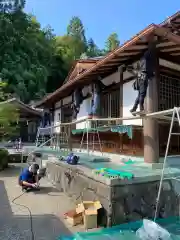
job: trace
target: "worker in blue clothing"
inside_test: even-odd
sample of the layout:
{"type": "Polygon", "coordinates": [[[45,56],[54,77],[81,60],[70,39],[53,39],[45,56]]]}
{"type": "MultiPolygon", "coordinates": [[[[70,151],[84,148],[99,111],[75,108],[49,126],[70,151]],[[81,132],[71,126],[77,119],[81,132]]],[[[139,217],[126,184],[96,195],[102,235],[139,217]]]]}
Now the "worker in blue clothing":
{"type": "Polygon", "coordinates": [[[22,188],[23,192],[24,190],[27,191],[35,189],[38,189],[39,187],[39,180],[40,180],[38,175],[39,165],[37,164],[32,164],[32,165],[24,169],[23,170],[20,175],[19,178],[19,184],[22,188]]]}

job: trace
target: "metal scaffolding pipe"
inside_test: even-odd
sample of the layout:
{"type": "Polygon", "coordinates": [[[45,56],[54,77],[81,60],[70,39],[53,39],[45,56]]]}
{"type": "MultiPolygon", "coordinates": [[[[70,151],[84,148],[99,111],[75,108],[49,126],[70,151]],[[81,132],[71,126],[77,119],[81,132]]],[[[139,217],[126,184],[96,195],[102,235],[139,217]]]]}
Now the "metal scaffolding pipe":
{"type": "MultiPolygon", "coordinates": [[[[38,128],[41,130],[49,129],[63,126],[67,126],[71,125],[88,121],[114,121],[133,120],[147,118],[152,118],[161,119],[169,121],[171,121],[172,117],[170,116],[165,116],[172,114],[174,110],[175,109],[180,112],[180,108],[175,107],[175,108],[174,108],[166,110],[156,112],[145,114],[134,116],[127,117],[115,118],[102,118],[90,119],[87,117],[82,118],[84,119],[77,119],[76,121],[65,123],[61,123],[53,126],[49,126],[44,128],[38,128]]],[[[175,120],[177,121],[177,117],[175,120]]]]}

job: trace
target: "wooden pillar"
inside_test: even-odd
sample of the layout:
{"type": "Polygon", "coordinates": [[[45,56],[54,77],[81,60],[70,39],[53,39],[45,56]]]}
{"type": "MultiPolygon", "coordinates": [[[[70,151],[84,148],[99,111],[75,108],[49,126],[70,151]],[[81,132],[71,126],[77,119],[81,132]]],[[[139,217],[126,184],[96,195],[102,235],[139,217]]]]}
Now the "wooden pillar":
{"type": "MultiPolygon", "coordinates": [[[[159,161],[159,133],[158,120],[152,118],[148,118],[143,120],[144,130],[144,161],[148,163],[155,163],[159,161]]],[[[153,79],[149,81],[149,84],[147,92],[146,100],[145,109],[147,113],[157,112],[158,110],[158,87],[160,78],[159,63],[159,59],[157,53],[156,56],[156,60],[155,75],[153,79]]]]}
{"type": "MultiPolygon", "coordinates": [[[[120,66],[118,70],[119,74],[119,81],[120,79],[119,88],[120,99],[119,104],[119,116],[120,118],[123,117],[123,76],[124,66],[120,66]]],[[[122,134],[119,134],[120,138],[119,140],[120,140],[119,148],[120,152],[120,154],[123,150],[123,138],[122,134]]],[[[121,119],[119,122],[118,120],[118,124],[121,124],[122,126],[123,122],[121,119]]]]}
{"type": "MultiPolygon", "coordinates": [[[[123,75],[124,65],[122,66],[120,66],[118,70],[119,74],[119,78],[120,82],[119,87],[120,100],[119,111],[119,116],[120,118],[123,117],[123,75]]],[[[119,124],[122,124],[122,121],[120,121],[119,124]]]]}

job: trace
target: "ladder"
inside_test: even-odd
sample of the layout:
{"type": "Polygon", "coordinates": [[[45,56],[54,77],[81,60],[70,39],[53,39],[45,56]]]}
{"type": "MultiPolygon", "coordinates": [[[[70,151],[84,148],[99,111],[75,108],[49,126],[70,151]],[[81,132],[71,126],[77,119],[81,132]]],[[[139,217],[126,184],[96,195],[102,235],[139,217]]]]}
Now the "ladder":
{"type": "Polygon", "coordinates": [[[161,194],[162,186],[164,178],[164,173],[166,165],[169,149],[170,142],[171,138],[171,136],[176,135],[180,135],[180,132],[176,133],[171,130],[173,130],[174,122],[178,122],[179,128],[180,126],[180,107],[174,107],[174,109],[172,113],[172,117],[170,126],[168,138],[165,154],[162,170],[161,175],[159,187],[158,192],[156,203],[155,214],[154,218],[154,222],[156,221],[157,217],[158,210],[160,198],[161,194]]]}
{"type": "Polygon", "coordinates": [[[89,123],[88,119],[86,120],[85,129],[84,128],[83,133],[80,145],[80,153],[81,151],[84,143],[85,144],[87,145],[87,152],[89,156],[89,146],[92,145],[92,150],[94,153],[95,149],[95,145],[98,144],[99,144],[100,150],[100,151],[103,157],[103,155],[102,146],[99,133],[98,129],[98,125],[96,120],[95,123],[95,125],[93,129],[93,140],[91,144],[89,141],[89,123]],[[95,142],[95,137],[97,134],[98,143],[95,142]],[[84,141],[85,135],[86,133],[86,139],[87,139],[85,143],[84,141]]]}

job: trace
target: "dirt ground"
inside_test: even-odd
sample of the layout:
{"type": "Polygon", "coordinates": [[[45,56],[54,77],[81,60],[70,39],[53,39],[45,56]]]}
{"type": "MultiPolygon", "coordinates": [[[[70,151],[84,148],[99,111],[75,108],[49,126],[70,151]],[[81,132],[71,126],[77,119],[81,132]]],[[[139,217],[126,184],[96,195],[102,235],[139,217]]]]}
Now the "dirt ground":
{"type": "Polygon", "coordinates": [[[71,209],[75,206],[72,200],[66,196],[62,193],[57,191],[46,179],[41,179],[41,191],[34,193],[26,193],[16,200],[15,203],[27,206],[26,207],[20,206],[15,205],[11,200],[23,193],[17,183],[18,175],[20,172],[20,166],[16,165],[11,165],[7,170],[0,172],[0,240],[20,240],[24,239],[28,240],[53,240],[57,239],[61,235],[70,235],[74,232],[83,230],[83,226],[77,227],[72,227],[68,226],[63,216],[65,212],[71,209]],[[34,239],[32,237],[30,214],[32,215],[32,226],[34,235],[34,239]]]}

